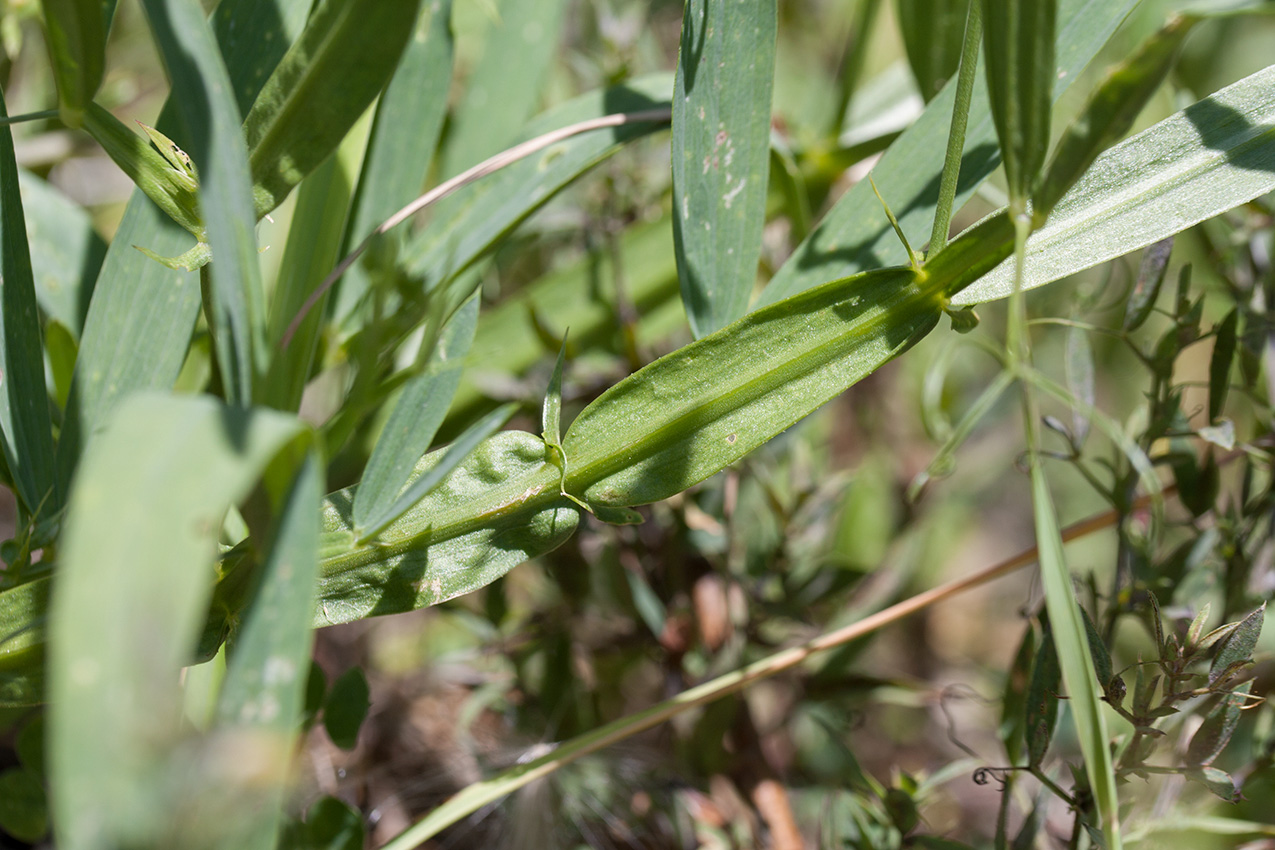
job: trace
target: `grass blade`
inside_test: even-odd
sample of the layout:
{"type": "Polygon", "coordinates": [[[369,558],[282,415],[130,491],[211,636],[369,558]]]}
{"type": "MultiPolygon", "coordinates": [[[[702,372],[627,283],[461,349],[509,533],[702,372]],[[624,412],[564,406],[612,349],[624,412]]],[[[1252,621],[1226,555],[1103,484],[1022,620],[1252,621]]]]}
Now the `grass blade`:
{"type": "Polygon", "coordinates": [[[83,113],[101,85],[104,75],[107,32],[116,0],[42,0],[54,75],[58,92],[60,118],[68,127],[78,128],[82,125],[83,113]]]}
{"type": "MultiPolygon", "coordinates": [[[[308,451],[295,476],[281,474],[271,496],[273,514],[278,518],[256,592],[244,615],[243,625],[235,639],[217,709],[219,735],[241,736],[268,754],[260,766],[268,776],[286,777],[291,762],[294,735],[302,714],[306,677],[310,664],[315,588],[314,575],[317,562],[323,470],[317,450],[308,451]]],[[[286,787],[281,782],[260,790],[256,807],[241,814],[251,837],[238,846],[274,850],[286,787]]]]}
{"type": "Polygon", "coordinates": [[[479,301],[472,297],[447,324],[422,373],[406,383],[379,437],[365,470],[354,500],[353,518],[356,529],[385,525],[403,512],[395,503],[408,482],[415,467],[428,450],[445,417],[460,381],[464,358],[472,343],[478,319],[479,301]]]}
{"type": "Polygon", "coordinates": [[[688,319],[697,339],[741,317],[747,310],[756,278],[768,185],[770,119],[777,20],[775,0],[730,3],[690,0],[685,6],[673,105],[672,146],[674,247],[688,319]]]}
{"type": "MultiPolygon", "coordinates": [[[[906,257],[890,229],[866,180],[860,182],[845,194],[777,272],[754,304],[754,309],[774,303],[802,290],[867,269],[906,262],[906,257]]],[[[873,168],[872,175],[883,194],[890,199],[906,235],[913,245],[921,246],[930,234],[938,193],[939,151],[943,150],[953,112],[956,81],[949,81],[943,92],[930,103],[917,121],[899,136],[873,168]]],[[[1134,0],[1060,0],[1058,18],[1057,73],[1052,94],[1056,100],[1105,43],[1134,5],[1134,0]]],[[[965,146],[954,208],[959,208],[999,163],[986,89],[976,85],[970,107],[965,146]]]]}
{"type": "MultiPolygon", "coordinates": [[[[0,377],[0,436],[3,440],[4,458],[26,513],[31,516],[48,516],[60,510],[63,490],[56,486],[53,432],[43,366],[43,342],[11,128],[0,129],[0,281],[0,377]]],[[[0,95],[0,117],[7,115],[5,103],[0,95]]]]}
{"type": "Polygon", "coordinates": [[[19,168],[19,183],[26,219],[27,240],[30,248],[37,299],[44,315],[65,327],[76,340],[80,338],[96,278],[101,267],[107,246],[95,230],[87,212],[47,182],[19,168]]]}
{"type": "MultiPolygon", "coordinates": [[[[1183,110],[1103,153],[1054,209],[1046,223],[1029,239],[1023,277],[1023,289],[1039,286],[1164,239],[1199,222],[1275,189],[1275,66],[1270,66],[1183,110]]],[[[1008,296],[1013,287],[1013,267],[1008,262],[952,300],[958,304],[975,304],[1008,296]]]]}
{"type": "Polygon", "coordinates": [[[258,261],[247,150],[240,127],[240,114],[233,96],[232,84],[212,32],[198,3],[187,0],[145,0],[144,7],[175,90],[183,92],[204,92],[203,99],[177,98],[176,107],[188,152],[201,177],[199,200],[209,243],[217,258],[214,268],[201,270],[201,277],[210,276],[213,313],[208,318],[226,397],[232,404],[250,405],[255,384],[264,374],[265,305],[258,261]]]}
{"type": "Polygon", "coordinates": [[[1049,147],[1050,134],[1051,92],[1055,77],[1054,51],[1057,7],[1056,0],[981,0],[983,8],[986,76],[992,113],[1007,179],[1011,216],[1017,218],[1025,215],[1049,147]]]}
{"type": "Polygon", "coordinates": [[[282,410],[294,411],[299,408],[304,388],[310,377],[324,318],[323,301],[299,324],[288,346],[281,343],[294,317],[336,262],[366,142],[366,134],[360,133],[356,130],[348,134],[333,156],[302,182],[298,192],[279,274],[271,300],[268,335],[270,355],[269,371],[258,395],[258,402],[282,410]]]}
{"type": "MultiPolygon", "coordinates": [[[[50,615],[50,773],[59,790],[53,804],[60,845],[72,849],[108,846],[160,846],[186,808],[178,802],[192,789],[172,778],[188,776],[190,750],[178,750],[180,705],[179,669],[189,662],[206,614],[220,521],[229,505],[241,502],[269,464],[300,456],[314,436],[292,416],[227,407],[211,399],[137,394],[124,403],[88,450],[71,496],[59,564],[58,589],[50,615]]],[[[209,777],[209,783],[240,781],[224,775],[209,777]]]]}
{"type": "Polygon", "coordinates": [[[901,0],[898,4],[899,28],[902,34],[907,57],[922,96],[927,101],[932,100],[957,70],[962,60],[963,35],[966,29],[968,9],[974,4],[969,0],[901,0]]]}
{"type": "Polygon", "coordinates": [[[1052,500],[1038,456],[1033,454],[1031,470],[1032,498],[1043,590],[1056,650],[1090,784],[1109,850],[1119,850],[1120,840],[1117,790],[1101,698],[1090,655],[1087,635],[1066,563],[1052,500]]]}
{"type": "Polygon", "coordinates": [[[357,530],[357,542],[362,543],[371,540],[404,515],[441,484],[446,477],[473,453],[475,449],[503,426],[517,410],[517,405],[507,404],[500,407],[485,416],[461,434],[453,444],[444,451],[435,465],[412,481],[390,506],[370,520],[366,528],[357,530]]]}
{"type": "Polygon", "coordinates": [[[388,81],[411,34],[420,0],[380,0],[372,4],[351,0],[322,0],[295,44],[289,50],[264,86],[244,120],[251,169],[255,212],[258,218],[273,210],[299,182],[329,156],[388,81]]]}
{"type": "MultiPolygon", "coordinates": [[[[450,23],[452,0],[422,3],[413,35],[377,107],[371,134],[368,140],[355,202],[346,231],[342,255],[349,253],[391,215],[414,199],[423,188],[446,112],[448,95],[452,78],[454,44],[450,23]]],[[[345,273],[338,288],[332,313],[337,323],[342,324],[368,292],[371,274],[362,264],[355,264],[345,273]]]]}

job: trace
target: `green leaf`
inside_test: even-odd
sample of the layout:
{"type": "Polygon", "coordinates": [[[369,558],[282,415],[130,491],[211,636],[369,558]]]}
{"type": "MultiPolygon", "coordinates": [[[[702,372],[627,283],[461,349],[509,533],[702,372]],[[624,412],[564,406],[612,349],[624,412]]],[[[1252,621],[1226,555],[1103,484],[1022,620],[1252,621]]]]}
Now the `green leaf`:
{"type": "Polygon", "coordinates": [[[305,840],[295,845],[298,850],[360,850],[364,847],[364,826],[362,814],[341,800],[333,797],[323,797],[311,806],[307,812],[302,830],[305,840]]]}
{"type": "Polygon", "coordinates": [[[1229,388],[1229,377],[1232,363],[1237,347],[1238,308],[1231,310],[1216,329],[1216,337],[1210,360],[1209,375],[1208,413],[1210,423],[1217,422],[1223,409],[1229,388]]]}
{"type": "Polygon", "coordinates": [[[351,132],[332,156],[302,182],[298,192],[278,277],[271,299],[267,337],[272,354],[266,378],[258,394],[259,402],[283,410],[294,411],[299,408],[304,388],[311,375],[322,329],[327,297],[326,292],[305,317],[284,347],[283,341],[292,322],[339,259],[338,255],[366,138],[357,132],[351,132]]]}
{"type": "Polygon", "coordinates": [[[970,0],[901,0],[898,4],[899,28],[902,34],[908,60],[922,96],[927,101],[933,99],[959,67],[963,40],[970,0]]]}
{"type": "Polygon", "coordinates": [[[0,706],[29,706],[39,704],[44,698],[46,621],[51,580],[45,576],[0,592],[0,706]]]}
{"type": "Polygon", "coordinates": [[[91,218],[85,210],[47,182],[20,168],[19,183],[26,221],[26,234],[31,256],[36,296],[44,316],[61,324],[77,341],[80,337],[95,282],[107,248],[106,244],[94,229],[91,218]]]}
{"type": "Polygon", "coordinates": [[[362,544],[375,538],[419,503],[433,490],[441,485],[446,477],[469,457],[479,445],[502,427],[518,409],[516,405],[506,404],[489,413],[462,433],[442,454],[441,458],[421,475],[412,477],[403,490],[394,500],[380,512],[370,517],[365,526],[355,525],[357,541],[362,544]]]}
{"type": "Polygon", "coordinates": [[[1228,694],[1223,694],[1217,705],[1212,709],[1191,739],[1185,759],[1186,764],[1193,766],[1207,766],[1220,754],[1230,740],[1239,722],[1242,708],[1246,703],[1253,683],[1250,679],[1228,694]]]}
{"type": "Polygon", "coordinates": [[[1057,9],[1057,0],[981,0],[983,8],[984,55],[992,116],[995,124],[1008,186],[1011,215],[1016,218],[1025,215],[1049,147],[1051,100],[1055,74],[1054,52],[1057,9]]]}
{"type": "Polygon", "coordinates": [[[452,113],[449,130],[440,153],[439,175],[445,179],[508,147],[540,103],[542,89],[551,64],[560,55],[559,35],[567,6],[566,0],[501,0],[491,4],[492,21],[481,56],[466,81],[463,97],[452,113]]]}
{"type": "Polygon", "coordinates": [[[60,118],[69,127],[78,129],[81,125],[84,111],[101,85],[104,76],[107,33],[116,0],[42,0],[54,75],[58,92],[60,118]]]}
{"type": "Polygon", "coordinates": [[[199,241],[206,240],[206,229],[200,214],[195,185],[188,174],[172,166],[168,158],[153,146],[152,142],[132,131],[105,109],[91,102],[83,116],[83,127],[148,198],[199,241]]]}
{"type": "Polygon", "coordinates": [[[48,808],[44,789],[34,774],[28,770],[14,768],[0,772],[0,830],[21,842],[36,843],[47,836],[49,827],[48,808]]]}
{"type": "Polygon", "coordinates": [[[1204,767],[1199,769],[1183,771],[1183,775],[1188,779],[1204,786],[1212,793],[1221,799],[1231,803],[1238,802],[1241,798],[1241,793],[1230,774],[1213,767],[1204,767]]]}
{"type": "Polygon", "coordinates": [[[243,407],[252,403],[254,386],[265,374],[265,309],[258,257],[247,154],[231,81],[210,27],[198,3],[187,0],[144,0],[144,7],[175,92],[203,92],[202,97],[178,96],[175,106],[191,160],[201,177],[199,205],[215,260],[213,266],[201,269],[201,276],[210,276],[212,313],[208,317],[226,399],[243,407]]]}
{"type": "Polygon", "coordinates": [[[1048,749],[1057,721],[1061,674],[1051,632],[1047,631],[1036,653],[1024,703],[1026,741],[1030,765],[1036,766],[1041,764],[1048,749]]]}
{"type": "MultiPolygon", "coordinates": [[[[138,393],[123,403],[86,452],[69,502],[55,596],[50,614],[50,773],[59,793],[53,801],[60,847],[143,846],[166,834],[187,808],[177,803],[197,792],[213,812],[217,799],[261,792],[263,785],[283,780],[265,768],[285,762],[291,746],[229,731],[207,742],[219,753],[236,746],[254,754],[247,763],[196,772],[190,759],[208,759],[198,745],[174,748],[181,738],[179,669],[188,663],[205,618],[222,519],[228,507],[241,501],[264,471],[269,491],[289,481],[314,443],[312,432],[292,417],[268,411],[235,409],[208,398],[138,393]]],[[[234,818],[216,828],[235,829],[234,818]]]]}
{"type": "Polygon", "coordinates": [[[1067,387],[1080,404],[1072,405],[1073,430],[1071,437],[1076,450],[1083,445],[1090,427],[1090,419],[1087,411],[1095,407],[1094,357],[1087,329],[1075,326],[1067,328],[1065,360],[1065,372],[1067,387]]]}
{"type": "MultiPolygon", "coordinates": [[[[862,181],[847,192],[786,261],[757,299],[754,308],[771,304],[810,287],[882,265],[904,263],[907,259],[887,225],[867,181],[862,181]]],[[[903,230],[914,245],[922,245],[930,234],[938,193],[941,156],[950,125],[956,86],[954,79],[926,108],[922,115],[893,142],[871,171],[877,186],[893,203],[903,230]]],[[[1057,72],[1052,95],[1057,99],[1096,54],[1134,5],[1134,0],[1060,0],[1058,14],[1057,72]]],[[[970,108],[955,208],[966,201],[1000,162],[985,87],[976,87],[970,108]]],[[[961,299],[962,304],[979,302],[961,299]]]]}
{"type": "Polygon", "coordinates": [[[1121,326],[1124,331],[1133,331],[1142,326],[1153,311],[1161,288],[1166,276],[1175,238],[1171,236],[1147,247],[1143,254],[1134,288],[1126,304],[1126,312],[1121,326]]]}
{"type": "Polygon", "coordinates": [[[1264,621],[1266,607],[1264,602],[1260,607],[1251,613],[1240,622],[1233,632],[1221,642],[1211,664],[1208,680],[1211,687],[1233,673],[1236,667],[1250,661],[1260,635],[1264,621]]]}
{"type": "MultiPolygon", "coordinates": [[[[453,40],[450,23],[452,0],[422,3],[413,34],[392,77],[378,103],[345,236],[343,253],[348,253],[370,235],[381,223],[416,198],[422,189],[445,117],[453,67],[453,40]]],[[[354,264],[341,279],[335,299],[333,314],[339,324],[350,315],[370,287],[370,273],[365,262],[354,264]]],[[[371,250],[373,257],[379,254],[375,245],[371,250]]]]}
{"type": "Polygon", "coordinates": [[[1128,131],[1136,118],[1171,69],[1183,42],[1198,18],[1175,16],[1166,26],[1146,40],[1130,58],[1113,68],[1092,95],[1080,114],[1069,126],[1059,142],[1035,201],[1035,213],[1039,220],[1049,215],[1054,207],[1087,171],[1097,156],[1121,139],[1128,131]]]}
{"type": "Polygon", "coordinates": [[[389,80],[413,31],[420,0],[383,0],[370,4],[353,0],[322,0],[299,37],[261,90],[243,124],[249,152],[256,217],[262,217],[278,206],[295,186],[330,155],[389,80]]]}
{"type": "Polygon", "coordinates": [[[1024,630],[1024,635],[1007,675],[1001,702],[1001,712],[998,733],[1003,744],[1010,764],[1018,764],[1026,741],[1027,719],[1027,695],[1032,676],[1036,654],[1035,632],[1029,628],[1024,630]]]}
{"type": "Polygon", "coordinates": [[[1080,611],[1085,631],[1089,652],[1098,683],[1104,691],[1114,675],[1111,657],[1106,645],[1089,615],[1082,606],[1080,611]]]}
{"type": "Polygon", "coordinates": [[[439,341],[422,372],[406,383],[376,443],[355,496],[353,514],[354,526],[361,529],[384,525],[390,516],[415,467],[428,450],[449,408],[460,379],[464,359],[473,340],[479,312],[478,298],[472,298],[447,324],[439,341]]]}
{"type": "MultiPolygon", "coordinates": [[[[264,481],[277,520],[256,588],[233,644],[217,709],[220,734],[252,735],[257,747],[270,755],[258,756],[257,768],[268,776],[286,777],[291,767],[294,734],[303,716],[306,682],[310,665],[320,509],[323,470],[317,451],[309,451],[294,477],[295,457],[275,462],[278,469],[268,470],[264,481]]],[[[251,838],[238,846],[274,850],[286,789],[283,781],[258,790],[257,805],[240,816],[252,824],[251,838]]]]}
{"type": "MultiPolygon", "coordinates": [[[[43,340],[11,131],[10,127],[0,128],[0,282],[0,404],[0,430],[4,459],[26,513],[32,516],[49,516],[61,509],[63,489],[56,486],[53,435],[43,364],[43,340]]],[[[5,104],[0,96],[0,118],[7,115],[5,104]]]]}
{"type": "Polygon", "coordinates": [[[562,378],[567,348],[566,336],[564,336],[542,405],[542,434],[547,445],[560,449],[561,441],[562,378]]]}
{"type": "Polygon", "coordinates": [[[776,0],[737,2],[690,0],[685,5],[672,115],[672,165],[675,254],[689,321],[696,338],[717,330],[746,313],[756,278],[767,197],[771,103],[777,23],[776,0]]]}
{"type": "Polygon", "coordinates": [[[1051,496],[1037,455],[1031,466],[1032,499],[1042,584],[1063,682],[1070,698],[1069,705],[1076,728],[1085,769],[1108,844],[1118,845],[1119,833],[1116,785],[1100,691],[1095,680],[1088,638],[1081,611],[1074,594],[1051,496]]]}
{"type": "MultiPolygon", "coordinates": [[[[1275,64],[1212,95],[1103,153],[1053,210],[1047,222],[1028,240],[1023,288],[1039,286],[1161,240],[1275,188],[1275,64]]],[[[975,304],[1006,297],[1013,289],[1013,265],[1006,263],[953,300],[960,304],[975,304]]]]}
{"type": "MultiPolygon", "coordinates": [[[[351,517],[354,488],[331,494],[325,502],[316,627],[430,606],[489,584],[523,561],[553,549],[571,535],[579,521],[579,509],[559,492],[560,470],[546,458],[546,444],[536,435],[517,431],[501,431],[483,443],[421,501],[379,535],[374,543],[356,546],[351,517]]],[[[423,476],[442,461],[447,449],[430,452],[416,465],[415,476],[423,476]]]]}
{"type": "Polygon", "coordinates": [[[324,706],[323,715],[324,726],[333,743],[344,750],[352,750],[357,744],[358,733],[370,706],[368,683],[359,667],[353,667],[340,676],[333,684],[324,706]]]}
{"type": "Polygon", "coordinates": [[[906,268],[890,268],[832,282],[746,316],[725,329],[671,353],[607,390],[574,420],[563,442],[568,465],[567,489],[594,505],[638,505],[669,497],[719,471],[774,436],[912,344],[936,325],[942,309],[935,288],[942,285],[906,268]]]}
{"type": "MultiPolygon", "coordinates": [[[[407,246],[403,265],[414,275],[427,277],[431,284],[454,277],[474,262],[498,240],[567,185],[626,144],[662,128],[659,122],[644,121],[598,130],[569,138],[504,168],[465,194],[472,199],[448,219],[437,219],[407,246]]],[[[630,80],[620,86],[584,94],[539,116],[526,127],[520,138],[530,139],[565,126],[612,113],[645,111],[667,107],[673,79],[668,74],[655,74],[630,80]]]]}

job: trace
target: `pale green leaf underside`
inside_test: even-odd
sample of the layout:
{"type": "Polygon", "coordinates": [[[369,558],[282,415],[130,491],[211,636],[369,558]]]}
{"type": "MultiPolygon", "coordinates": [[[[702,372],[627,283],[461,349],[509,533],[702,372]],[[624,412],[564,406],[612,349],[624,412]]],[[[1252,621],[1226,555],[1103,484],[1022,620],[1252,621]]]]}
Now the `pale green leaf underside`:
{"type": "MultiPolygon", "coordinates": [[[[1044,226],[1029,239],[1022,287],[1037,287],[1146,246],[1275,189],[1275,68],[1274,64],[1168,118],[1100,155],[1087,173],[1059,203],[1044,226]]],[[[956,305],[975,304],[1009,296],[1014,286],[1012,258],[952,299],[956,305]]]]}

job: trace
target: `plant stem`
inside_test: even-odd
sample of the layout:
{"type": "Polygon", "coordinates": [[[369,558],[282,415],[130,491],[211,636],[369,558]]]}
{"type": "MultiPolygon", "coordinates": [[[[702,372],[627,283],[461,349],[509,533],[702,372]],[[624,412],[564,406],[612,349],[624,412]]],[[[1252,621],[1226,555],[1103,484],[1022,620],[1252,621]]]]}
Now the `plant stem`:
{"type": "MultiPolygon", "coordinates": [[[[383,846],[382,850],[409,850],[476,811],[578,759],[658,725],[687,710],[741,690],[751,684],[797,666],[816,653],[842,646],[936,603],[1010,573],[1036,561],[1037,549],[1033,546],[1004,561],[905,600],[851,624],[775,654],[697,686],[645,710],[617,720],[561,744],[542,757],[518,765],[493,778],[468,786],[383,846]]],[[[1113,525],[1120,518],[1117,511],[1105,511],[1062,530],[1061,538],[1065,543],[1113,525]]],[[[1141,503],[1149,503],[1150,497],[1142,497],[1141,503]]]]}
{"type": "Polygon", "coordinates": [[[0,126],[9,126],[20,123],[48,119],[59,118],[59,110],[47,110],[0,118],[0,126]]]}
{"type": "Polygon", "coordinates": [[[959,177],[960,165],[977,67],[977,62],[982,35],[981,6],[980,2],[970,2],[957,80],[952,119],[940,182],[939,194],[927,258],[933,256],[943,249],[947,243],[959,177]]]}

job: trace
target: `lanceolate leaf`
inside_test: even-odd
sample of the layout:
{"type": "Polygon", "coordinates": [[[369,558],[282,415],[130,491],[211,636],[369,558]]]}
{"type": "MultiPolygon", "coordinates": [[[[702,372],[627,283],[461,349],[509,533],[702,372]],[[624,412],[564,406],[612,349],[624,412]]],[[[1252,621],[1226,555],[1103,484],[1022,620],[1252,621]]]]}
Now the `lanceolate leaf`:
{"type": "Polygon", "coordinates": [[[273,210],[300,180],[314,170],[335,148],[388,81],[411,34],[420,0],[379,0],[373,4],[354,0],[322,0],[300,37],[275,69],[244,121],[250,159],[256,216],[261,217],[273,210]]]}
{"type": "Polygon", "coordinates": [[[933,98],[952,75],[956,73],[960,60],[969,0],[901,0],[898,4],[899,21],[908,59],[922,96],[927,101],[933,98]]]}
{"type": "MultiPolygon", "coordinates": [[[[1213,216],[1275,189],[1275,64],[1170,117],[1099,156],[1089,170],[1055,207],[1046,223],[1028,240],[1023,288],[1039,286],[1158,241],[1213,216]]],[[[1013,265],[1007,263],[952,300],[959,304],[975,304],[1008,296],[1013,287],[1013,265]]]]}
{"type": "Polygon", "coordinates": [[[775,0],[747,0],[740,2],[689,0],[685,6],[673,105],[672,162],[675,249],[683,297],[692,329],[697,337],[709,334],[745,314],[755,282],[768,185],[770,117],[777,21],[775,0]]]}
{"type": "Polygon", "coordinates": [[[433,353],[429,356],[421,374],[406,383],[378,439],[354,499],[353,520],[356,527],[362,529],[380,522],[404,488],[421,458],[426,454],[450,406],[460,380],[464,358],[473,340],[478,318],[479,306],[477,297],[470,299],[448,323],[433,353]]]}
{"type": "MultiPolygon", "coordinates": [[[[754,306],[771,304],[807,288],[866,269],[906,262],[907,258],[889,226],[867,181],[862,181],[845,194],[777,272],[754,306]]],[[[929,104],[918,120],[894,141],[872,171],[877,187],[890,202],[909,241],[919,248],[929,237],[938,191],[939,177],[955,94],[955,80],[950,80],[944,91],[929,104]]],[[[1134,4],[1134,0],[1060,0],[1057,21],[1058,40],[1055,51],[1058,68],[1052,96],[1059,97],[1100,49],[1134,4]]],[[[960,207],[1000,162],[985,87],[976,86],[970,109],[955,209],[960,207]]]]}
{"type": "MultiPolygon", "coordinates": [[[[75,850],[108,846],[157,846],[186,808],[177,802],[194,789],[180,787],[194,772],[184,759],[199,758],[198,749],[170,749],[179,735],[179,669],[190,662],[211,589],[218,536],[227,507],[241,501],[268,468],[267,486],[287,486],[315,439],[294,417],[271,412],[235,410],[211,399],[142,394],[124,404],[88,451],[70,498],[50,626],[51,775],[59,790],[54,802],[60,845],[75,850]]],[[[305,549],[286,522],[277,542],[286,546],[279,554],[291,558],[305,549]]],[[[255,758],[267,763],[271,755],[248,740],[237,743],[255,758]]],[[[225,787],[199,791],[244,792],[233,775],[224,777],[225,787]]],[[[226,736],[215,746],[234,747],[234,739],[226,736]]],[[[313,473],[302,487],[318,487],[313,473]]]]}
{"type": "Polygon", "coordinates": [[[1025,213],[1047,153],[1050,135],[1051,89],[1055,75],[1054,49],[1057,8],[1056,0],[981,0],[983,7],[984,56],[991,108],[1004,164],[1012,213],[1017,216],[1025,213]]]}
{"type": "MultiPolygon", "coordinates": [[[[61,490],[55,486],[53,433],[44,376],[42,335],[11,131],[0,127],[0,433],[5,463],[12,476],[24,508],[29,515],[51,515],[61,508],[61,490]]],[[[4,102],[0,96],[0,116],[7,115],[4,102]]]]}
{"type": "Polygon", "coordinates": [[[106,251],[106,244],[94,230],[91,218],[83,209],[47,182],[20,168],[19,181],[26,220],[27,238],[30,247],[36,296],[45,316],[60,323],[76,340],[80,337],[94,284],[106,251]]]}
{"type": "MultiPolygon", "coordinates": [[[[351,513],[354,488],[329,495],[323,511],[323,530],[316,627],[430,606],[486,585],[527,559],[557,547],[573,533],[579,521],[579,509],[559,493],[560,470],[548,460],[543,439],[525,432],[503,431],[487,440],[423,499],[369,544],[355,545],[351,513]]],[[[421,477],[441,461],[447,450],[440,449],[422,458],[414,474],[421,477]]]]}
{"type": "Polygon", "coordinates": [[[115,0],[42,0],[47,28],[48,39],[58,91],[60,116],[63,122],[74,129],[80,126],[84,110],[100,87],[104,74],[107,30],[115,8],[115,0]]]}

